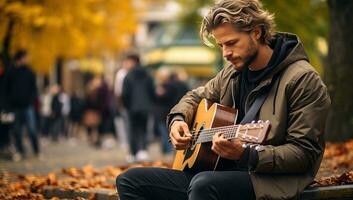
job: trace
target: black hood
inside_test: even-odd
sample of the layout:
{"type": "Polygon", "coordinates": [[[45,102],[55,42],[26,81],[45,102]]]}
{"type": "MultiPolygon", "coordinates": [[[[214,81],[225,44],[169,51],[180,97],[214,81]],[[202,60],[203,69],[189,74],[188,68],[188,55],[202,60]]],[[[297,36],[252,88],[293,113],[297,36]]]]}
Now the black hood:
{"type": "Polygon", "coordinates": [[[274,38],[270,43],[270,47],[274,49],[279,48],[280,53],[279,54],[278,58],[275,63],[274,66],[268,66],[272,69],[273,69],[271,74],[274,75],[281,71],[285,69],[291,64],[297,61],[301,60],[305,60],[309,61],[309,60],[304,50],[304,48],[301,42],[298,37],[294,34],[288,33],[277,33],[274,37],[274,38]]]}
{"type": "MultiPolygon", "coordinates": [[[[299,40],[298,37],[292,34],[284,33],[277,33],[274,37],[270,42],[270,46],[273,50],[273,54],[267,66],[260,72],[261,74],[252,81],[257,82],[264,79],[264,78],[271,77],[286,68],[290,64],[296,61],[301,60],[308,60],[307,57],[299,40]]],[[[245,67],[243,75],[246,75],[249,69],[245,67]]]]}
{"type": "Polygon", "coordinates": [[[277,33],[274,37],[270,42],[270,48],[273,49],[273,53],[267,65],[264,69],[257,71],[250,71],[247,66],[243,71],[239,72],[241,84],[240,85],[240,96],[238,97],[240,101],[237,105],[239,109],[239,119],[242,119],[245,113],[245,103],[246,99],[250,92],[254,89],[263,81],[270,79],[272,80],[275,75],[278,74],[288,67],[291,64],[299,60],[308,60],[301,43],[296,35],[287,33],[277,33]]]}

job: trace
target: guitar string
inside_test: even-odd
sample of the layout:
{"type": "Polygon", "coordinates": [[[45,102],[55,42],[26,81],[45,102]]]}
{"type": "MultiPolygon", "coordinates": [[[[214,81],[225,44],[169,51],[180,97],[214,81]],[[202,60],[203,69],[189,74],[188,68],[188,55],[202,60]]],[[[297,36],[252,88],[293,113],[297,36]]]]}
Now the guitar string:
{"type": "MultiPolygon", "coordinates": [[[[220,131],[218,130],[216,131],[207,131],[209,132],[200,131],[200,133],[195,135],[195,136],[200,137],[204,137],[213,136],[216,132],[220,131]]],[[[232,127],[234,128],[222,129],[220,130],[221,132],[226,133],[232,132],[237,130],[239,128],[237,127],[232,127]]]]}
{"type": "MultiPolygon", "coordinates": [[[[212,138],[215,132],[216,131],[214,131],[210,133],[205,133],[202,131],[201,130],[200,134],[195,135],[195,137],[191,139],[194,141],[192,142],[201,143],[205,141],[210,141],[212,138]]],[[[240,126],[234,127],[236,126],[229,128],[225,129],[222,131],[224,134],[226,139],[232,138],[234,137],[236,133],[235,134],[236,129],[240,126]]]]}
{"type": "Polygon", "coordinates": [[[214,133],[220,131],[224,132],[227,131],[231,131],[235,130],[241,126],[239,125],[232,125],[234,126],[220,127],[215,128],[200,130],[202,131],[193,131],[192,134],[193,134],[192,137],[197,137],[201,135],[214,135],[214,133]],[[200,134],[195,134],[195,133],[199,133],[200,134]]]}
{"type": "MultiPolygon", "coordinates": [[[[212,141],[211,140],[213,136],[216,132],[222,132],[226,135],[226,139],[233,138],[234,138],[237,129],[241,126],[248,126],[246,125],[228,125],[230,126],[217,127],[206,129],[205,129],[198,131],[191,131],[192,136],[191,138],[193,143],[196,142],[196,143],[200,143],[208,141],[212,141]],[[199,133],[200,134],[195,134],[195,133],[199,133]]],[[[250,125],[249,128],[255,128],[250,125]]]]}
{"type": "MultiPolygon", "coordinates": [[[[192,135],[195,137],[192,137],[192,142],[199,143],[207,142],[212,140],[213,136],[216,131],[209,131],[209,133],[205,133],[204,131],[200,131],[200,133],[196,135],[192,135]]],[[[233,127],[224,128],[222,131],[226,139],[230,139],[235,138],[237,130],[238,127],[239,129],[239,126],[231,126],[233,127]]],[[[208,130],[212,130],[210,129],[205,129],[208,130]]]]}
{"type": "MultiPolygon", "coordinates": [[[[193,135],[195,135],[195,133],[200,132],[204,133],[202,134],[210,132],[214,132],[218,130],[223,130],[221,131],[226,130],[240,127],[241,126],[247,126],[249,128],[256,128],[255,126],[247,125],[231,125],[229,126],[217,127],[213,128],[205,129],[198,131],[191,131],[190,133],[193,135]]],[[[259,128],[258,126],[257,128],[259,128]]]]}
{"type": "MultiPolygon", "coordinates": [[[[219,128],[215,128],[207,129],[199,131],[199,134],[193,134],[192,137],[192,138],[196,138],[201,136],[202,137],[213,136],[215,132],[220,131],[220,132],[224,132],[231,131],[231,132],[235,131],[241,126],[237,125],[234,125],[236,126],[229,127],[223,128],[225,127],[219,128]]],[[[247,127],[250,128],[257,128],[255,127],[247,127]]],[[[193,133],[197,133],[195,132],[194,132],[193,133]]]]}
{"type": "MultiPolygon", "coordinates": [[[[196,141],[196,143],[200,143],[208,141],[211,141],[212,139],[214,134],[209,134],[205,135],[205,134],[200,135],[202,134],[198,135],[198,137],[195,137],[193,141],[196,141]]],[[[223,133],[226,139],[230,139],[235,137],[236,133],[235,134],[233,130],[231,131],[224,131],[223,133]]]]}
{"type": "MultiPolygon", "coordinates": [[[[203,131],[207,131],[205,132],[210,131],[221,129],[234,128],[232,127],[246,126],[244,125],[232,125],[228,126],[216,127],[212,128],[200,130],[203,131]]],[[[192,134],[200,131],[192,131],[189,133],[193,133],[192,134]]]]}

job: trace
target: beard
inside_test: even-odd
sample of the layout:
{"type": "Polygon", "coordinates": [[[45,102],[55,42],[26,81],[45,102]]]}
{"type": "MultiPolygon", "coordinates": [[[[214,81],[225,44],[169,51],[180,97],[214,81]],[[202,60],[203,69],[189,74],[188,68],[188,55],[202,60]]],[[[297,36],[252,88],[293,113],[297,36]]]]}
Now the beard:
{"type": "Polygon", "coordinates": [[[258,55],[258,49],[255,44],[255,42],[251,39],[250,38],[248,50],[247,53],[248,51],[248,57],[247,55],[244,59],[244,65],[243,63],[242,69],[246,68],[244,67],[249,67],[251,63],[255,60],[258,55]]]}
{"type": "Polygon", "coordinates": [[[249,46],[247,50],[247,55],[241,60],[243,60],[243,64],[239,66],[236,66],[237,70],[239,70],[241,71],[246,68],[257,58],[258,54],[258,48],[256,46],[254,41],[250,38],[249,42],[249,46]]]}

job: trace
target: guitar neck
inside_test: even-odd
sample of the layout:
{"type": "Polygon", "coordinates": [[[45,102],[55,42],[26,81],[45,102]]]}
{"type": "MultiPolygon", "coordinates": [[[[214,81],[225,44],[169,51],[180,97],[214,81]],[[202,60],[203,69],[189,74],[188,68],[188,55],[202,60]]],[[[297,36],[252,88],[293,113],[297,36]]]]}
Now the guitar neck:
{"type": "Polygon", "coordinates": [[[202,143],[211,142],[213,138],[213,136],[217,133],[222,133],[225,139],[232,139],[237,138],[238,135],[239,137],[238,131],[241,125],[232,125],[230,126],[226,126],[208,129],[201,130],[197,136],[197,139],[195,143],[198,144],[202,143]]]}
{"type": "Polygon", "coordinates": [[[260,144],[265,140],[270,124],[268,121],[264,122],[260,121],[262,122],[256,123],[250,123],[242,125],[233,125],[213,128],[200,130],[194,137],[194,144],[198,144],[202,143],[211,142],[213,138],[213,136],[217,133],[222,133],[225,139],[235,139],[235,138],[239,139],[244,142],[255,143],[260,144]]]}

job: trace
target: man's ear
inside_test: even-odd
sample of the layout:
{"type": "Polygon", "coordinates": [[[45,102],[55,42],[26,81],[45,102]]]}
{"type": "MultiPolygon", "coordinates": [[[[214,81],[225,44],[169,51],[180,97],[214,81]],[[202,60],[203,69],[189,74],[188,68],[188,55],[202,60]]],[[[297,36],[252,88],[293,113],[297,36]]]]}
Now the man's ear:
{"type": "Polygon", "coordinates": [[[254,37],[254,39],[259,40],[260,39],[262,34],[262,30],[261,30],[260,26],[256,26],[255,28],[254,26],[253,32],[252,30],[254,37]]]}

